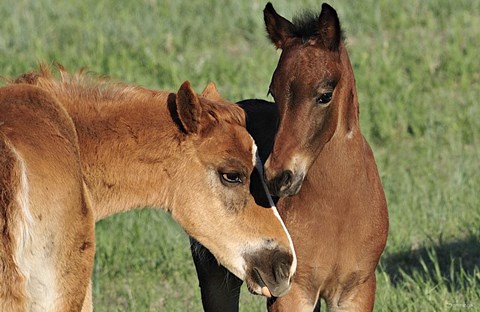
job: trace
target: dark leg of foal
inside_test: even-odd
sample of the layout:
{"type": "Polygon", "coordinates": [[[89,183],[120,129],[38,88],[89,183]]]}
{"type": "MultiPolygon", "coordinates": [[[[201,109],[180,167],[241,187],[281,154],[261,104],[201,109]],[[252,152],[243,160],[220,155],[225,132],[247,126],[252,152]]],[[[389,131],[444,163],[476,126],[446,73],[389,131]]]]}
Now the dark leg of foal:
{"type": "MultiPolygon", "coordinates": [[[[313,312],[320,312],[321,308],[321,299],[319,298],[316,305],[313,310],[313,312]]],[[[269,307],[275,302],[276,298],[271,298],[273,299],[268,299],[267,302],[267,310],[269,310],[269,307]]]]}
{"type": "Polygon", "coordinates": [[[208,249],[203,246],[194,239],[190,237],[192,255],[199,280],[202,302],[204,311],[209,312],[239,312],[239,307],[240,288],[243,282],[218,263],[215,258],[208,249]]]}

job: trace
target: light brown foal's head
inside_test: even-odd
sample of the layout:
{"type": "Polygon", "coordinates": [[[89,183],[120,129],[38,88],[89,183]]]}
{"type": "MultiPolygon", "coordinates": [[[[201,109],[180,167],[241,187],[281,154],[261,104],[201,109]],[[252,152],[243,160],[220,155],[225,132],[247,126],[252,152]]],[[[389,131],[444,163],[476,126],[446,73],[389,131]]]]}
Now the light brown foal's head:
{"type": "Polygon", "coordinates": [[[276,69],[273,75],[269,91],[274,98],[279,108],[280,120],[273,150],[265,165],[265,176],[271,192],[279,196],[289,196],[297,193],[309,168],[326,143],[330,141],[337,129],[338,124],[343,122],[340,114],[348,114],[343,107],[346,100],[351,101],[353,96],[352,88],[354,87],[353,74],[349,68],[349,62],[343,44],[339,20],[334,9],[324,3],[320,15],[306,15],[292,23],[276,13],[272,5],[268,3],[264,11],[265,24],[270,39],[282,52],[276,69]]]}
{"type": "MultiPolygon", "coordinates": [[[[185,228],[187,232],[210,250],[224,266],[238,277],[246,280],[249,290],[262,295],[262,288],[267,287],[269,291],[263,290],[263,294],[277,296],[285,294],[290,287],[291,278],[296,268],[296,258],[289,234],[267,194],[265,185],[263,198],[254,198],[250,190],[250,185],[256,166],[260,165],[256,156],[256,145],[246,129],[244,113],[239,107],[220,98],[213,84],[208,85],[201,96],[197,96],[190,87],[188,83],[184,83],[175,97],[175,102],[178,118],[185,134],[183,141],[188,162],[186,168],[178,168],[177,172],[189,187],[181,192],[186,200],[172,211],[173,217],[185,228]]],[[[260,175],[256,173],[255,178],[261,182],[260,175]]]]}

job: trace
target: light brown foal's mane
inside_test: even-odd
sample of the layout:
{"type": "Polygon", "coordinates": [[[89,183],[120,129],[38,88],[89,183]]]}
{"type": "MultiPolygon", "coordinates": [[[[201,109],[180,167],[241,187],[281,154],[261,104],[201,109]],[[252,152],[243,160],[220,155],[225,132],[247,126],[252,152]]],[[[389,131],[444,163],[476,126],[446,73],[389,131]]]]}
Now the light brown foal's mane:
{"type": "Polygon", "coordinates": [[[0,89],[0,246],[0,311],[88,311],[92,310],[90,282],[95,249],[94,222],[115,213],[150,206],[166,209],[188,233],[212,251],[218,261],[247,283],[253,292],[268,295],[283,294],[290,286],[290,281],[296,267],[296,259],[291,240],[275,208],[259,206],[249,191],[250,175],[256,165],[256,146],[246,131],[243,110],[220,98],[213,84],[208,86],[201,97],[194,92],[186,81],[176,93],[156,91],[95,78],[83,73],[71,75],[59,66],[60,79],[55,78],[48,67],[44,66],[37,72],[24,74],[9,85],[0,89]],[[271,282],[273,275],[282,277],[271,282]]]}
{"type": "Polygon", "coordinates": [[[279,109],[279,126],[273,150],[265,164],[265,174],[269,187],[273,194],[283,197],[277,206],[293,239],[298,258],[298,269],[290,292],[284,297],[269,301],[269,311],[313,311],[320,297],[326,300],[328,311],[373,311],[376,284],[375,269],[386,243],[388,228],[388,217],[385,197],[371,148],[361,133],[359,125],[359,108],[354,75],[343,39],[338,17],[334,9],[325,3],[320,14],[307,14],[291,22],[276,13],[270,2],[264,10],[266,29],[271,40],[282,52],[270,86],[270,91],[279,109]]]}

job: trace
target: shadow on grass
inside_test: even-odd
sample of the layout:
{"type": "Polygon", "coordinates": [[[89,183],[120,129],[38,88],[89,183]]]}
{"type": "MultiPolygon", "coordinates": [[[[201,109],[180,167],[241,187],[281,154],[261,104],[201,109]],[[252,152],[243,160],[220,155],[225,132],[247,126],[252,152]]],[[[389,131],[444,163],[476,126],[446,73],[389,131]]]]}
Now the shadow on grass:
{"type": "Polygon", "coordinates": [[[393,286],[397,287],[405,282],[409,279],[428,281],[432,281],[436,284],[443,284],[447,287],[449,291],[459,291],[464,289],[476,279],[480,283],[480,243],[479,238],[473,235],[461,240],[455,241],[393,254],[382,257],[381,266],[381,270],[387,273],[393,286]]]}

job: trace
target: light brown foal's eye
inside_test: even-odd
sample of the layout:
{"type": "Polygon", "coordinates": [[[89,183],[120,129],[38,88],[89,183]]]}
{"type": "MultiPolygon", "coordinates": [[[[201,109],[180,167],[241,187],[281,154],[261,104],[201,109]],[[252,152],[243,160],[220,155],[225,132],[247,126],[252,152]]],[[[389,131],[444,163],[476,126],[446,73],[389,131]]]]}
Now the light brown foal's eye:
{"type": "Polygon", "coordinates": [[[224,184],[239,184],[243,183],[242,176],[240,173],[234,172],[230,172],[226,173],[221,173],[222,182],[224,182],[224,184]]]}
{"type": "Polygon", "coordinates": [[[324,92],[326,93],[321,93],[320,95],[316,97],[316,103],[321,104],[327,104],[331,101],[333,93],[334,92],[324,92]]]}

